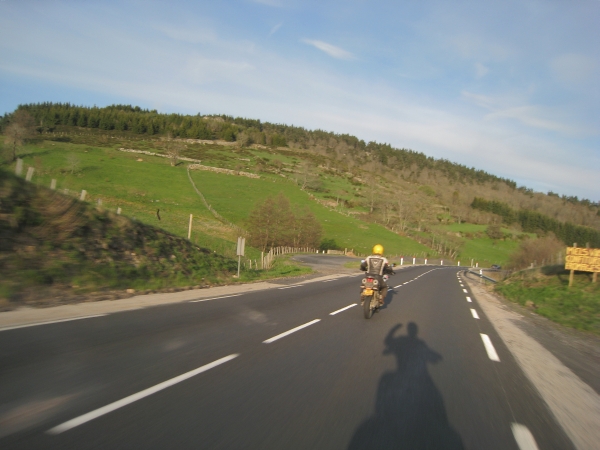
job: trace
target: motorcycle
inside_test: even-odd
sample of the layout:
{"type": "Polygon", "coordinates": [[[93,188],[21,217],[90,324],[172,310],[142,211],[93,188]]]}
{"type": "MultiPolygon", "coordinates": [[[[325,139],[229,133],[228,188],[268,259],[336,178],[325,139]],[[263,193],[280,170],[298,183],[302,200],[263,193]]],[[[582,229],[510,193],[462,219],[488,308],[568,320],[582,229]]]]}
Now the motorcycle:
{"type": "MultiPolygon", "coordinates": [[[[380,308],[381,292],[379,285],[379,280],[375,277],[371,275],[367,275],[362,281],[360,298],[361,296],[361,304],[363,307],[364,317],[367,319],[371,318],[374,312],[380,308]]],[[[386,273],[383,277],[384,282],[387,282],[389,277],[386,273]]]]}

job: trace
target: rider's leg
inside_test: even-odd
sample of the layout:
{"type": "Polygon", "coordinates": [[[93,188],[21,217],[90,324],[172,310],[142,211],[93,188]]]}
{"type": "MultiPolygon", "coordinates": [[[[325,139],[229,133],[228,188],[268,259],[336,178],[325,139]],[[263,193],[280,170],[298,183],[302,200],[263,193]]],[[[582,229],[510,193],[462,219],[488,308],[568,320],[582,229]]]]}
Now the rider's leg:
{"type": "Polygon", "coordinates": [[[388,286],[383,279],[383,277],[379,277],[379,282],[381,287],[380,292],[380,297],[379,301],[380,307],[384,305],[388,289],[388,286]]]}

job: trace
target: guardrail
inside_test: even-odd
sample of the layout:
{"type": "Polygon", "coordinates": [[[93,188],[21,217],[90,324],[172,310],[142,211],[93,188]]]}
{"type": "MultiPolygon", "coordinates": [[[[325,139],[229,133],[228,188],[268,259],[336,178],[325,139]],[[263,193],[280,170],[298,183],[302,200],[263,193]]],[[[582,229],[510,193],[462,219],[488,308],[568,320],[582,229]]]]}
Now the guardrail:
{"type": "Polygon", "coordinates": [[[483,270],[480,269],[479,273],[470,269],[469,269],[466,271],[468,274],[472,274],[477,276],[482,279],[484,279],[493,283],[497,283],[497,280],[494,279],[483,275],[483,270]]]}

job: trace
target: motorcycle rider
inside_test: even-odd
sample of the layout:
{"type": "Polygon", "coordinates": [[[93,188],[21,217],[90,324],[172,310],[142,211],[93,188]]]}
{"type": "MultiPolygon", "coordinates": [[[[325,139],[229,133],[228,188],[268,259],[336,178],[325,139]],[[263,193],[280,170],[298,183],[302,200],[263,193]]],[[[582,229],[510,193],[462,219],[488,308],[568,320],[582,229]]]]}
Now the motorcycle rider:
{"type": "Polygon", "coordinates": [[[372,250],[372,254],[365,259],[361,263],[360,269],[367,272],[367,274],[372,276],[377,279],[380,287],[380,297],[379,302],[380,306],[384,306],[384,301],[388,291],[388,287],[383,278],[383,274],[394,274],[393,270],[388,261],[383,255],[384,249],[382,245],[376,244],[372,250]]]}

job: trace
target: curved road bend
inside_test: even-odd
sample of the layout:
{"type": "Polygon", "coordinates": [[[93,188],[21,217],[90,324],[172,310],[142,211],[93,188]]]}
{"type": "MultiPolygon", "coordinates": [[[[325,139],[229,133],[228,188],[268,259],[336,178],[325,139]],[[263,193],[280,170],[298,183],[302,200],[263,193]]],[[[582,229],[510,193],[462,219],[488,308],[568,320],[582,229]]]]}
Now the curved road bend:
{"type": "Polygon", "coordinates": [[[403,269],[390,279],[391,289],[384,309],[366,321],[356,303],[361,274],[299,285],[289,284],[280,288],[205,301],[179,303],[66,322],[0,331],[0,449],[165,449],[420,449],[560,449],[573,448],[467,289],[460,284],[456,268],[418,267],[403,269]]]}

